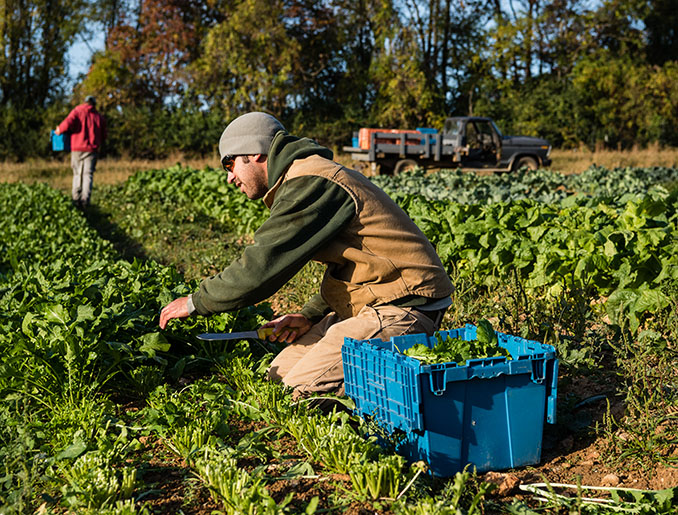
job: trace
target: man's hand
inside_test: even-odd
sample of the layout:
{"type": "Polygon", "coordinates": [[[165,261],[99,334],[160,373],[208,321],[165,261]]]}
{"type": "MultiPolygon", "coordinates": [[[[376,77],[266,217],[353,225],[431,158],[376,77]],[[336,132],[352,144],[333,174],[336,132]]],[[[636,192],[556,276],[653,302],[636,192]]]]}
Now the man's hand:
{"type": "Polygon", "coordinates": [[[56,135],[60,135],[60,131],[58,126],[57,126],[54,132],[55,132],[56,135]]]}
{"type": "Polygon", "coordinates": [[[309,331],[313,324],[304,316],[300,314],[289,314],[282,316],[267,323],[262,326],[263,328],[270,327],[274,327],[274,332],[268,339],[272,341],[291,343],[304,334],[309,331]]]}
{"type": "Polygon", "coordinates": [[[189,316],[188,306],[187,308],[188,297],[183,297],[174,300],[163,308],[161,311],[159,324],[161,329],[165,329],[166,326],[169,320],[176,318],[185,318],[189,316]]]}

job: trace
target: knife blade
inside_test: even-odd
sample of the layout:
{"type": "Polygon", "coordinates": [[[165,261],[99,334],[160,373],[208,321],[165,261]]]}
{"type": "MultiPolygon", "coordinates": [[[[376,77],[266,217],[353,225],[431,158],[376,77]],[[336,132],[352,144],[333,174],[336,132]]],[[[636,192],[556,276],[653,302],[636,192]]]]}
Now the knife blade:
{"type": "Polygon", "coordinates": [[[197,335],[198,339],[208,341],[217,341],[239,339],[252,339],[252,338],[265,340],[274,332],[272,327],[267,328],[263,328],[253,331],[234,332],[224,333],[205,333],[197,335]]]}

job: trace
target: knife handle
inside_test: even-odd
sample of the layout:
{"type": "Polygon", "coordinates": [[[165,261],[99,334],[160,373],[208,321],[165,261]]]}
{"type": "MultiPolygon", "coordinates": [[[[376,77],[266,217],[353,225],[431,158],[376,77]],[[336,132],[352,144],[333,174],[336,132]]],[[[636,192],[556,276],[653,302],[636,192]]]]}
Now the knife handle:
{"type": "Polygon", "coordinates": [[[275,328],[271,327],[267,327],[265,328],[261,328],[257,330],[257,332],[259,339],[266,340],[269,336],[273,334],[275,328]]]}

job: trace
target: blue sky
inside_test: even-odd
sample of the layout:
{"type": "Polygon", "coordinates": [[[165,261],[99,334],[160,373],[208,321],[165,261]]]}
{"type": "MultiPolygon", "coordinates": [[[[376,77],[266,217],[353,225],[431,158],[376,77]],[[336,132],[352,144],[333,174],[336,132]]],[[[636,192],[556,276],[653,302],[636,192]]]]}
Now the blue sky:
{"type": "Polygon", "coordinates": [[[91,38],[86,41],[80,37],[68,51],[67,58],[69,65],[69,82],[73,85],[76,83],[79,75],[87,73],[93,52],[104,49],[104,31],[97,31],[92,34],[91,38]]]}

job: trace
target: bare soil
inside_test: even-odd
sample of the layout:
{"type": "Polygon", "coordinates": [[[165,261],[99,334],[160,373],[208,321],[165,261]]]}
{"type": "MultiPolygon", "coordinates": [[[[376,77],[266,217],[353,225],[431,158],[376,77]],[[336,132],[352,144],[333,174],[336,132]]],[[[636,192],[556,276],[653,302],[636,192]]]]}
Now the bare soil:
{"type": "Polygon", "coordinates": [[[212,498],[208,489],[195,477],[186,463],[169,452],[160,440],[142,441],[153,454],[152,458],[147,462],[141,470],[141,480],[147,490],[141,495],[140,501],[153,513],[184,513],[188,515],[208,515],[221,508],[212,498]]]}
{"type": "MultiPolygon", "coordinates": [[[[615,384],[597,377],[582,376],[571,378],[565,376],[561,393],[563,398],[574,395],[583,400],[569,410],[567,424],[545,425],[542,446],[542,458],[539,464],[506,471],[492,471],[479,475],[481,480],[494,483],[499,487],[490,495],[503,504],[516,499],[537,507],[533,494],[521,490],[519,486],[541,483],[630,488],[653,490],[660,490],[678,485],[678,469],[657,463],[642,466],[632,461],[612,462],[605,435],[596,434],[594,427],[602,422],[603,415],[607,410],[607,399],[611,402],[610,412],[620,418],[624,412],[623,402],[614,395],[615,384]]],[[[352,488],[349,475],[324,473],[322,465],[308,458],[291,437],[270,431],[266,443],[280,458],[266,461],[267,489],[278,504],[291,495],[288,506],[290,513],[303,513],[308,503],[316,496],[319,500],[318,509],[353,515],[390,513],[387,503],[376,504],[359,501],[347,494],[352,488]],[[316,476],[285,477],[285,473],[292,465],[309,461],[316,476]]],[[[179,513],[205,515],[224,508],[193,474],[187,463],[173,455],[161,440],[149,437],[142,442],[153,456],[140,471],[146,490],[141,499],[153,513],[179,513]]],[[[228,439],[233,445],[248,434],[265,428],[266,424],[260,421],[247,421],[235,417],[228,420],[230,431],[228,439]]],[[[255,457],[239,461],[238,465],[248,471],[262,464],[262,459],[255,457]]],[[[603,491],[594,491],[589,496],[605,498],[607,494],[603,491]]],[[[673,457],[678,457],[678,444],[672,450],[673,457]]],[[[437,481],[438,488],[443,481],[437,481]]]]}

